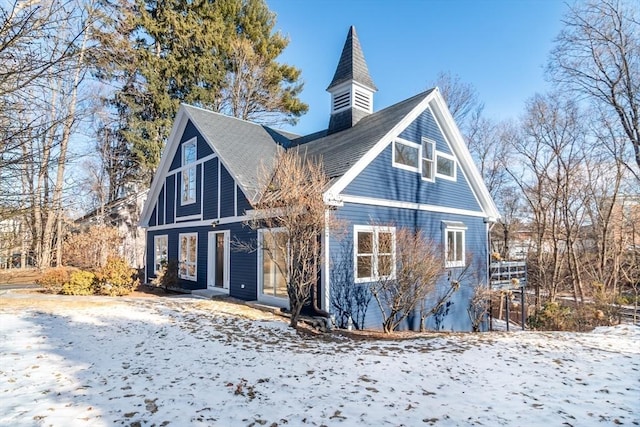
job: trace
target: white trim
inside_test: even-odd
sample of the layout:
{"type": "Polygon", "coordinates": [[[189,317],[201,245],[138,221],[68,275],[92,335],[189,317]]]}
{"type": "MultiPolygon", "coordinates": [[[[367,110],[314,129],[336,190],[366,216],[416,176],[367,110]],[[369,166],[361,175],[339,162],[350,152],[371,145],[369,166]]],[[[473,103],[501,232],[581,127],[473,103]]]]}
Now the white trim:
{"type": "MultiPolygon", "coordinates": [[[[466,233],[467,227],[462,223],[454,223],[446,221],[442,221],[443,229],[443,236],[444,258],[446,268],[464,267],[466,260],[466,233]],[[461,233],[462,237],[462,245],[461,260],[449,261],[447,259],[449,250],[448,239],[448,232],[461,233]]],[[[456,241],[454,238],[454,242],[456,241]]]]}
{"type": "MultiPolygon", "coordinates": [[[[212,223],[212,219],[207,219],[209,220],[204,220],[188,222],[184,222],[171,224],[167,224],[160,226],[147,227],[147,231],[157,231],[169,229],[177,229],[191,227],[200,227],[204,226],[211,227],[212,223]]],[[[230,217],[223,218],[219,220],[215,219],[217,226],[228,224],[241,222],[249,220],[251,218],[247,215],[242,215],[244,216],[230,217]]]]}
{"type": "Polygon", "coordinates": [[[263,246],[264,233],[268,232],[271,233],[286,232],[285,228],[280,227],[278,228],[263,228],[257,230],[258,247],[257,260],[257,299],[262,302],[281,307],[289,308],[289,301],[288,297],[282,298],[264,294],[264,274],[263,270],[264,262],[262,246],[263,246]]]}
{"type": "Polygon", "coordinates": [[[330,286],[330,251],[330,232],[329,225],[331,212],[327,209],[325,212],[325,224],[324,231],[321,242],[324,252],[323,263],[322,267],[323,271],[321,275],[321,292],[322,290],[321,300],[324,306],[319,308],[323,308],[326,312],[330,312],[331,308],[330,295],[331,291],[330,286]]]}
{"type": "Polygon", "coordinates": [[[330,194],[338,194],[342,192],[346,186],[352,182],[393,140],[423,112],[434,95],[435,91],[432,91],[410,112],[401,120],[388,132],[344,174],[326,191],[330,194]]]}
{"type": "Polygon", "coordinates": [[[181,156],[180,181],[181,185],[180,194],[180,206],[190,205],[196,203],[197,199],[196,194],[197,184],[197,164],[198,162],[197,137],[194,137],[181,144],[181,156]],[[188,163],[185,162],[185,152],[187,148],[192,146],[195,151],[195,157],[193,161],[188,163]],[[193,195],[191,198],[191,187],[186,188],[184,176],[186,172],[189,176],[189,178],[186,182],[191,182],[190,177],[191,171],[193,171],[194,177],[193,184],[196,188],[193,189],[193,195]],[[184,196],[188,189],[188,194],[184,196]]]}
{"type": "Polygon", "coordinates": [[[457,162],[455,156],[436,150],[435,155],[435,177],[451,181],[457,181],[457,162]],[[453,162],[453,176],[445,175],[447,174],[442,174],[438,172],[438,156],[449,160],[453,162]]]}
{"type": "Polygon", "coordinates": [[[396,270],[395,264],[396,258],[396,232],[395,227],[383,226],[361,225],[354,225],[353,230],[353,265],[354,283],[369,283],[378,280],[382,278],[389,279],[395,278],[396,270]],[[371,254],[372,261],[371,270],[371,276],[359,278],[357,269],[358,263],[358,232],[369,232],[373,234],[373,246],[371,254]],[[379,233],[389,233],[392,235],[391,246],[391,271],[389,276],[380,276],[378,270],[379,250],[378,252],[379,233]]]}
{"type": "Polygon", "coordinates": [[[168,260],[168,236],[167,234],[163,234],[161,235],[155,235],[154,237],[153,252],[153,264],[154,262],[153,269],[154,275],[157,275],[160,271],[160,270],[156,268],[158,263],[157,262],[157,249],[158,243],[157,243],[162,237],[165,241],[165,247],[167,252],[165,256],[166,256],[166,260],[168,260]]]}
{"type": "Polygon", "coordinates": [[[158,219],[159,215],[158,213],[159,209],[157,201],[156,200],[155,207],[155,224],[157,225],[159,224],[158,219]]]}
{"type": "Polygon", "coordinates": [[[234,216],[237,216],[237,192],[238,186],[234,179],[233,183],[234,185],[234,216]]]}
{"type": "Polygon", "coordinates": [[[396,168],[420,173],[421,169],[422,154],[421,145],[412,142],[398,137],[393,140],[392,145],[392,166],[396,168]],[[395,149],[397,143],[418,150],[417,157],[417,167],[412,166],[396,162],[396,147],[395,149]]]}
{"type": "Polygon", "coordinates": [[[174,221],[175,223],[180,222],[197,220],[201,220],[203,215],[199,214],[192,214],[194,215],[180,216],[175,216],[174,214],[174,221]]]}
{"type": "Polygon", "coordinates": [[[182,279],[197,282],[198,256],[198,232],[190,232],[188,233],[178,233],[178,277],[182,279]],[[188,261],[189,255],[187,247],[187,262],[180,259],[182,251],[182,241],[183,237],[186,237],[188,242],[190,238],[195,236],[195,259],[192,261],[188,261]],[[181,268],[180,264],[184,262],[188,264],[193,264],[194,268],[194,275],[182,274],[180,272],[181,268]]]}
{"type": "Polygon", "coordinates": [[[219,158],[218,162],[218,166],[217,171],[218,169],[217,186],[217,213],[216,218],[220,219],[221,215],[221,170],[222,164],[219,158]]]}
{"type": "Polygon", "coordinates": [[[207,289],[216,289],[228,293],[230,288],[230,230],[222,230],[218,231],[212,231],[208,232],[207,263],[207,289]],[[212,255],[216,247],[216,236],[219,234],[223,234],[223,252],[224,250],[223,259],[224,264],[223,277],[223,284],[222,288],[216,287],[214,282],[216,265],[216,259],[212,255]]]}
{"type": "Polygon", "coordinates": [[[420,158],[420,173],[422,181],[431,182],[435,182],[436,172],[435,173],[436,165],[436,142],[432,139],[422,135],[420,145],[421,149],[420,158]],[[431,163],[431,171],[432,173],[430,177],[425,177],[423,172],[423,163],[425,160],[431,163]],[[429,146],[431,150],[432,159],[428,159],[425,155],[423,147],[423,146],[427,145],[429,146]]]}
{"type": "Polygon", "coordinates": [[[486,218],[486,214],[482,212],[441,206],[399,201],[384,199],[379,199],[367,197],[344,195],[341,201],[350,203],[388,207],[406,209],[452,214],[486,218]]]}

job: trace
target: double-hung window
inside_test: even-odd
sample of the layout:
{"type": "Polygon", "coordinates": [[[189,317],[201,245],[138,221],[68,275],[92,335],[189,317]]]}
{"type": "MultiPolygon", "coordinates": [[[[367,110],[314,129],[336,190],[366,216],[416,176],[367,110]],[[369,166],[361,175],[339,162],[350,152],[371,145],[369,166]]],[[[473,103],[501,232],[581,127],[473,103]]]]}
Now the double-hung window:
{"type": "Polygon", "coordinates": [[[446,267],[463,267],[465,264],[465,232],[467,228],[462,222],[450,221],[443,221],[445,249],[445,263],[446,267]]]}
{"type": "Polygon", "coordinates": [[[196,138],[194,138],[182,144],[182,166],[181,199],[181,204],[183,205],[195,203],[196,199],[196,176],[197,142],[196,138]]]}
{"type": "Polygon", "coordinates": [[[187,280],[196,281],[197,265],[197,233],[185,233],[183,234],[179,234],[179,270],[178,268],[179,277],[187,280]]]}
{"type": "Polygon", "coordinates": [[[168,235],[160,235],[154,237],[154,273],[157,274],[161,271],[163,266],[166,265],[168,257],[168,235]]]}
{"type": "Polygon", "coordinates": [[[354,275],[356,283],[368,282],[386,278],[392,278],[395,274],[395,228],[391,227],[367,226],[355,226],[354,231],[355,273],[354,275]]]}
{"type": "Polygon", "coordinates": [[[421,167],[421,175],[424,180],[433,181],[435,176],[434,164],[435,154],[435,142],[424,137],[422,138],[421,167]]]}

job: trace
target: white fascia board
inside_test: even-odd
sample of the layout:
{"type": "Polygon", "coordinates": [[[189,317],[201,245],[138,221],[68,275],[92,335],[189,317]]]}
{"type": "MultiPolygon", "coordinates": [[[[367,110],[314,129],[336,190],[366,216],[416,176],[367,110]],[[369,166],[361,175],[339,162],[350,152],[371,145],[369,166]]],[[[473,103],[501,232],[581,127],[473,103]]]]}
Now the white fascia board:
{"type": "Polygon", "coordinates": [[[219,219],[212,219],[192,221],[187,221],[161,225],[149,227],[145,230],[150,231],[156,231],[172,229],[176,229],[196,227],[207,226],[216,226],[247,221],[247,220],[251,219],[248,216],[244,215],[243,216],[229,217],[219,219]]]}
{"type": "Polygon", "coordinates": [[[166,144],[158,167],[155,172],[149,192],[142,211],[139,223],[140,227],[148,227],[152,211],[164,183],[164,179],[167,173],[174,155],[180,142],[180,136],[183,134],[189,119],[190,118],[185,108],[181,105],[175,118],[173,127],[166,144]]]}
{"type": "Polygon", "coordinates": [[[500,218],[500,214],[482,178],[464,141],[464,139],[451,114],[442,96],[437,88],[431,93],[435,93],[430,102],[430,103],[436,122],[440,122],[441,130],[445,136],[449,141],[450,145],[460,164],[461,168],[479,203],[488,218],[500,218]]]}
{"type": "Polygon", "coordinates": [[[325,192],[328,199],[339,199],[335,196],[338,195],[399,135],[407,127],[428,107],[429,103],[433,98],[435,91],[431,91],[418,105],[401,120],[385,135],[341,177],[325,192]]]}
{"type": "Polygon", "coordinates": [[[392,200],[357,196],[343,195],[342,198],[343,202],[350,203],[403,209],[417,210],[421,211],[460,215],[474,217],[486,218],[486,214],[484,212],[461,209],[442,206],[392,200]]]}

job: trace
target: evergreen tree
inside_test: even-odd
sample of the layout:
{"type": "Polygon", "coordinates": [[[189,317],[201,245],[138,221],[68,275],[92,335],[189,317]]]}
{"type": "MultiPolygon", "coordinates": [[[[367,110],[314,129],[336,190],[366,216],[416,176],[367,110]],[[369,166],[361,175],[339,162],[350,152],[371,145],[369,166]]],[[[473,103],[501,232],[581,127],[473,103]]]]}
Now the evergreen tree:
{"type": "Polygon", "coordinates": [[[132,0],[118,0],[118,19],[101,28],[99,39],[111,48],[113,57],[106,64],[103,78],[120,82],[120,88],[110,100],[115,111],[126,120],[120,132],[128,142],[133,156],[140,167],[140,178],[147,180],[153,175],[179,106],[183,102],[243,118],[270,124],[293,122],[308,110],[298,97],[302,89],[299,70],[292,66],[278,63],[276,59],[288,44],[288,39],[274,30],[275,14],[269,10],[263,0],[132,0]],[[114,40],[107,40],[115,34],[120,35],[114,40]]]}

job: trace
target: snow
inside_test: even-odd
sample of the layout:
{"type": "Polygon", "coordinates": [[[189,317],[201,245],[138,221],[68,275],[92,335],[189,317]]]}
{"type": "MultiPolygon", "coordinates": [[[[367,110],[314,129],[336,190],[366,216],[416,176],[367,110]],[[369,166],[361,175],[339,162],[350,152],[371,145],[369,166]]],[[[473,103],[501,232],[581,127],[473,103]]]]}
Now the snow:
{"type": "Polygon", "coordinates": [[[536,426],[637,425],[640,421],[640,327],[628,325],[597,329],[591,333],[532,332],[517,331],[476,334],[426,334],[415,339],[359,340],[338,335],[318,336],[299,334],[287,327],[285,319],[221,301],[208,301],[191,298],[161,298],[41,297],[43,301],[7,294],[0,297],[0,425],[5,426],[285,426],[399,426],[436,425],[536,426]]]}

